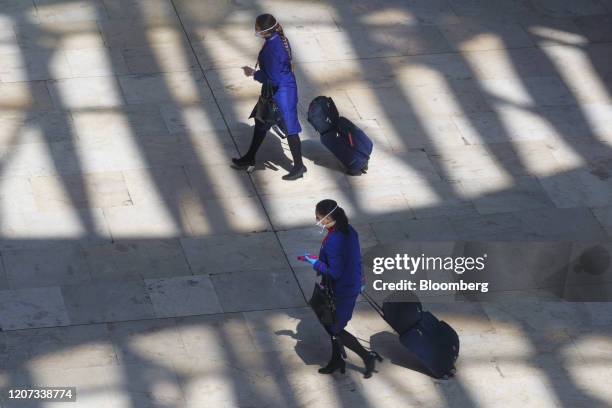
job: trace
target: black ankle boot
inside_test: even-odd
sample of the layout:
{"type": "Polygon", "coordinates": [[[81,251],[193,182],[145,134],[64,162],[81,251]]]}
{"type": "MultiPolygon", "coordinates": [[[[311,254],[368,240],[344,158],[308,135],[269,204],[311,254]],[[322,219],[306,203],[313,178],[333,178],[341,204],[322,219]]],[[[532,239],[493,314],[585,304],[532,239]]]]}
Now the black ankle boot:
{"type": "Polygon", "coordinates": [[[299,166],[294,166],[290,172],[284,176],[283,175],[282,179],[287,180],[295,180],[303,177],[303,175],[307,170],[306,166],[303,165],[299,166]]]}
{"type": "Polygon", "coordinates": [[[364,361],[366,369],[364,376],[364,378],[369,378],[371,377],[373,372],[375,372],[375,361],[377,360],[382,363],[383,359],[378,353],[374,351],[370,351],[364,359],[364,361]]]}
{"type": "Polygon", "coordinates": [[[250,158],[246,156],[244,156],[240,158],[232,158],[233,167],[240,170],[246,170],[247,172],[251,172],[254,170],[255,164],[255,160],[250,158]]]}
{"type": "Polygon", "coordinates": [[[342,356],[343,353],[341,345],[338,339],[332,336],[331,338],[332,350],[332,355],[330,360],[326,366],[319,369],[318,372],[322,374],[331,374],[338,369],[340,369],[340,371],[343,375],[345,372],[345,368],[346,364],[342,356]]]}
{"type": "Polygon", "coordinates": [[[342,374],[345,374],[345,370],[346,364],[344,360],[340,358],[340,360],[333,361],[335,360],[330,360],[330,361],[326,366],[319,369],[318,372],[322,374],[331,374],[337,370],[338,368],[342,374]]]}

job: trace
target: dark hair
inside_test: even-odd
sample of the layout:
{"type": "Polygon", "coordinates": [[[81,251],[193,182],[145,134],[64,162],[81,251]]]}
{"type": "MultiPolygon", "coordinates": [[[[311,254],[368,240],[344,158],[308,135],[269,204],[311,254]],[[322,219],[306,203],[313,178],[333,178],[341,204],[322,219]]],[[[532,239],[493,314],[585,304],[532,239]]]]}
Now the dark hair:
{"type": "Polygon", "coordinates": [[[316,206],[315,213],[323,217],[329,214],[329,218],[333,219],[335,222],[335,228],[341,232],[345,234],[349,234],[349,221],[344,211],[341,207],[337,206],[337,202],[330,199],[326,199],[319,202],[316,206]]]}
{"type": "MultiPolygon", "coordinates": [[[[260,30],[264,30],[269,29],[273,27],[277,24],[277,20],[273,15],[269,14],[262,14],[257,16],[255,24],[260,30]]],[[[291,68],[293,71],[292,54],[291,48],[287,38],[284,33],[282,26],[281,27],[280,22],[273,31],[279,34],[283,43],[285,50],[287,51],[291,68]]]]}

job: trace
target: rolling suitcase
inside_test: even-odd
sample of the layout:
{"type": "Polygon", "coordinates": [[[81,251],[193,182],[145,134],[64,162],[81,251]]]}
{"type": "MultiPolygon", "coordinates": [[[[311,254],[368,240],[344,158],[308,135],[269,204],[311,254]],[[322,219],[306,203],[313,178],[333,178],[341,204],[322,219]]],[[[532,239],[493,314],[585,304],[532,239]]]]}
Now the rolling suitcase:
{"type": "Polygon", "coordinates": [[[457,333],[446,322],[438,320],[434,315],[429,312],[423,312],[421,320],[409,330],[400,335],[400,342],[416,356],[423,366],[427,368],[434,377],[441,378],[454,375],[455,369],[455,363],[458,357],[459,349],[459,339],[457,333]]]}
{"type": "Polygon", "coordinates": [[[339,118],[339,114],[334,102],[333,102],[332,98],[324,96],[318,96],[313,99],[309,105],[307,120],[320,135],[335,131],[337,127],[337,123],[339,118]]]}
{"type": "Polygon", "coordinates": [[[383,302],[382,309],[365,291],[361,293],[367,301],[400,336],[400,343],[410,351],[427,371],[435,378],[448,378],[455,375],[455,363],[458,357],[460,341],[458,336],[454,329],[445,322],[439,320],[429,312],[424,312],[418,299],[414,301],[410,299],[405,302],[383,302]],[[387,310],[385,313],[385,305],[387,310]]]}
{"type": "Polygon", "coordinates": [[[346,118],[339,116],[337,131],[331,131],[320,134],[320,139],[323,145],[346,167],[348,174],[353,175],[358,175],[367,173],[369,160],[373,145],[371,141],[363,131],[346,118]]]}
{"type": "Polygon", "coordinates": [[[384,301],[382,305],[382,314],[384,319],[396,332],[400,334],[404,333],[421,321],[422,317],[422,304],[414,294],[411,291],[409,298],[402,298],[401,301],[384,301]]]}
{"type": "Polygon", "coordinates": [[[352,175],[358,175],[367,172],[370,155],[373,149],[373,144],[365,132],[358,127],[348,119],[344,117],[339,117],[336,132],[330,132],[320,135],[321,141],[343,164],[347,168],[347,172],[352,175]]]}
{"type": "Polygon", "coordinates": [[[334,102],[331,98],[324,96],[318,96],[311,101],[308,110],[308,121],[319,134],[322,144],[333,153],[336,158],[347,168],[347,172],[351,175],[359,175],[367,172],[369,159],[373,148],[373,143],[363,130],[358,127],[347,118],[340,116],[334,102]]]}

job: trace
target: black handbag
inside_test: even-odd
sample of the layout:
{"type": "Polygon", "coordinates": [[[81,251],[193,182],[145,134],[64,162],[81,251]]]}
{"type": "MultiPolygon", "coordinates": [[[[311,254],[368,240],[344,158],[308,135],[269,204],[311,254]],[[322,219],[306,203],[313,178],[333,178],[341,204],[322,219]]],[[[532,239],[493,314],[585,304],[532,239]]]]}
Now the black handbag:
{"type": "Polygon", "coordinates": [[[320,283],[315,283],[312,295],[308,305],[310,305],[321,324],[330,326],[334,325],[336,321],[335,304],[333,294],[331,287],[324,275],[320,283]]]}
{"type": "Polygon", "coordinates": [[[274,99],[274,95],[277,89],[277,87],[270,81],[266,81],[262,86],[261,92],[257,102],[248,118],[254,118],[264,124],[269,129],[277,125],[281,132],[280,136],[283,137],[287,134],[286,128],[282,114],[278,105],[274,99]]]}

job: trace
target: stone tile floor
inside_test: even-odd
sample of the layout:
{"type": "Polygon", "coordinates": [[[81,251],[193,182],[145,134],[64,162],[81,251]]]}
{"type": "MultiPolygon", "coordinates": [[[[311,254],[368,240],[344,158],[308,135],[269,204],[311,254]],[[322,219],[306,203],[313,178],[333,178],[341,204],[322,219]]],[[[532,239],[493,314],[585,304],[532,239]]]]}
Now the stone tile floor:
{"type": "MultiPolygon", "coordinates": [[[[443,303],[429,298],[425,306],[456,328],[462,340],[457,379],[440,382],[410,369],[392,331],[366,304],[359,303],[349,329],[387,358],[372,380],[362,379],[357,358],[351,355],[347,375],[321,376],[315,371],[329,356],[326,336],[305,304],[315,276],[294,258],[304,250],[316,251],[321,236],[314,227],[314,204],[325,197],[339,200],[360,232],[363,250],[400,241],[610,241],[612,234],[612,3],[607,0],[560,1],[374,0],[267,1],[177,0],[0,0],[0,357],[0,388],[26,384],[79,386],[78,407],[340,406],[499,407],[612,407],[609,378],[612,373],[612,307],[610,303],[549,302],[522,292],[510,296],[511,301],[443,303]],[[261,42],[253,36],[253,18],[264,11],[278,16],[293,46],[305,162],[309,169],[305,179],[290,184],[279,179],[292,163],[286,142],[269,135],[261,149],[257,171],[250,176],[228,169],[229,158],[247,150],[252,125],[247,118],[260,88],[241,74],[240,66],[254,64],[261,42]],[[309,100],[318,94],[332,95],[342,114],[364,128],[376,143],[368,176],[347,177],[304,119],[309,100]]],[[[3,403],[1,407],[52,407],[51,403],[3,403]]]]}

